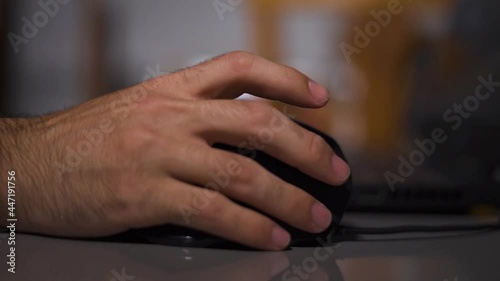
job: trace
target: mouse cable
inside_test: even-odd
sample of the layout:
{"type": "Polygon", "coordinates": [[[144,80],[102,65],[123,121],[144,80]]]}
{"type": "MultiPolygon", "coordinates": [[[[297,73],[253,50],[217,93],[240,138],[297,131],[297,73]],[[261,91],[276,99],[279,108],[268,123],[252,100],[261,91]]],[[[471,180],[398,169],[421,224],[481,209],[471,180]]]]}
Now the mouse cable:
{"type": "Polygon", "coordinates": [[[377,235],[386,234],[409,233],[418,233],[447,232],[472,231],[489,230],[495,230],[500,228],[500,223],[495,224],[485,224],[463,225],[430,226],[419,225],[408,226],[380,227],[361,227],[341,226],[338,230],[339,234],[358,234],[377,235]]]}

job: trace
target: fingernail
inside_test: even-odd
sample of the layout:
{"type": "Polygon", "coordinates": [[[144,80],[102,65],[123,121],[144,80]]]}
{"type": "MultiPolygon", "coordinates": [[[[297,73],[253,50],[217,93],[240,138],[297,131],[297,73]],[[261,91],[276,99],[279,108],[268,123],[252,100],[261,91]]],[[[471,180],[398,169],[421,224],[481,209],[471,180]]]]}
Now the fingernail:
{"type": "Polygon", "coordinates": [[[332,214],[322,203],[318,202],[315,202],[311,209],[311,213],[313,221],[314,226],[319,230],[322,231],[329,227],[332,222],[332,214]]]}
{"type": "Polygon", "coordinates": [[[334,155],[332,159],[332,163],[333,171],[334,176],[338,178],[339,180],[344,181],[350,176],[351,171],[349,166],[346,162],[336,155],[334,155]]]}
{"type": "Polygon", "coordinates": [[[289,233],[282,228],[278,226],[275,226],[272,232],[272,242],[277,249],[282,249],[288,246],[290,242],[291,238],[289,233]]]}
{"type": "Polygon", "coordinates": [[[312,80],[309,80],[309,85],[310,91],[315,100],[317,100],[318,103],[322,104],[326,102],[329,98],[329,93],[327,89],[316,82],[312,80]]]}

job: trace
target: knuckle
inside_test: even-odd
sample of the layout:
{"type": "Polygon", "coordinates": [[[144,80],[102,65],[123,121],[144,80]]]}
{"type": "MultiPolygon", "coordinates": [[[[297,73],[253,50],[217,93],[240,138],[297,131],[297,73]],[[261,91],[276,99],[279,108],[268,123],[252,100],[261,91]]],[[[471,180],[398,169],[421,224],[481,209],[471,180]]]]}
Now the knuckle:
{"type": "Polygon", "coordinates": [[[290,84],[295,83],[297,83],[298,80],[301,80],[305,78],[305,76],[295,68],[289,66],[285,66],[284,69],[283,76],[286,82],[290,84]]]}
{"type": "Polygon", "coordinates": [[[246,188],[250,184],[254,182],[259,175],[259,169],[258,165],[252,162],[253,161],[249,159],[245,159],[241,161],[237,161],[240,163],[240,167],[241,167],[240,171],[235,177],[235,184],[240,185],[247,185],[246,188]]]}
{"type": "Polygon", "coordinates": [[[201,72],[200,68],[203,66],[198,65],[197,66],[193,66],[182,70],[173,75],[174,78],[172,78],[175,82],[173,83],[180,85],[197,85],[201,84],[201,72]]]}
{"type": "Polygon", "coordinates": [[[304,194],[306,193],[298,192],[289,192],[288,200],[286,201],[284,205],[286,206],[288,212],[295,212],[299,213],[299,212],[307,214],[309,209],[307,206],[309,205],[309,201],[311,201],[306,198],[311,196],[304,194]]]}
{"type": "Polygon", "coordinates": [[[191,81],[191,73],[192,69],[196,66],[192,66],[181,70],[179,70],[172,74],[170,78],[172,84],[177,85],[189,85],[191,81]]]}
{"type": "Polygon", "coordinates": [[[250,113],[248,116],[250,128],[255,129],[260,129],[265,126],[269,125],[274,113],[275,108],[266,103],[260,102],[248,102],[247,109],[250,113]]]}
{"type": "Polygon", "coordinates": [[[210,191],[211,193],[211,204],[209,204],[209,209],[212,213],[216,215],[221,213],[227,210],[228,208],[228,199],[222,194],[218,192],[214,191],[210,191]]]}
{"type": "Polygon", "coordinates": [[[164,80],[169,76],[161,76],[159,77],[155,77],[145,81],[140,84],[144,85],[142,86],[152,91],[158,90],[162,85],[163,84],[163,80],[164,80]]]}
{"type": "Polygon", "coordinates": [[[286,186],[283,181],[278,178],[274,176],[270,176],[268,182],[268,186],[264,190],[263,198],[267,198],[268,202],[273,202],[277,204],[278,205],[282,205],[281,202],[282,204],[284,198],[287,193],[286,186]]]}
{"type": "Polygon", "coordinates": [[[308,133],[304,136],[306,137],[306,141],[304,142],[306,146],[305,148],[307,152],[303,155],[307,157],[304,159],[306,162],[317,163],[321,163],[320,160],[323,156],[325,151],[324,148],[326,144],[325,143],[324,139],[320,136],[316,134],[312,133],[308,133]]]}
{"type": "Polygon", "coordinates": [[[274,202],[279,202],[275,205],[281,210],[276,210],[280,213],[284,215],[291,214],[296,214],[296,218],[302,218],[308,214],[312,205],[314,201],[313,197],[307,193],[301,190],[300,188],[286,184],[279,191],[274,194],[276,197],[274,202]]]}
{"type": "Polygon", "coordinates": [[[235,105],[233,108],[236,110],[237,114],[237,116],[241,116],[243,118],[247,118],[247,119],[253,115],[255,107],[256,107],[255,102],[247,101],[232,101],[235,105]]]}
{"type": "Polygon", "coordinates": [[[247,72],[251,70],[257,58],[257,56],[251,53],[244,51],[236,51],[226,54],[224,57],[227,62],[229,67],[232,71],[241,72],[247,72]]]}

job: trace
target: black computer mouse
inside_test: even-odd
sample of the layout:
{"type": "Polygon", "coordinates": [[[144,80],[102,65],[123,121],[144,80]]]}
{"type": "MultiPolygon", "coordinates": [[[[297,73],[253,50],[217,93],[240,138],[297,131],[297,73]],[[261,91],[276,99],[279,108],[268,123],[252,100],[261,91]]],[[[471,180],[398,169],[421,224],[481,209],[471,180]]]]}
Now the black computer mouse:
{"type": "MultiPolygon", "coordinates": [[[[352,181],[351,176],[343,186],[331,186],[307,175],[297,169],[282,162],[261,151],[256,151],[250,155],[254,160],[271,172],[285,181],[298,187],[303,189],[314,197],[320,200],[331,211],[333,216],[331,226],[326,230],[318,235],[300,230],[277,219],[272,218],[287,230],[291,236],[291,241],[290,246],[310,246],[317,243],[319,237],[324,241],[334,234],[341,220],[349,198],[352,181]]],[[[147,241],[153,243],[173,246],[192,247],[221,248],[233,248],[244,247],[232,242],[200,231],[173,225],[164,225],[143,229],[134,230],[134,234],[147,241]]],[[[334,139],[322,132],[305,124],[295,121],[298,124],[304,128],[321,136],[332,148],[338,156],[347,162],[343,153],[339,146],[334,139]]],[[[217,144],[213,147],[237,153],[239,148],[232,146],[221,144],[217,144]]],[[[249,157],[250,153],[242,154],[243,155],[249,157]]],[[[242,204],[248,207],[252,207],[242,204]]]]}

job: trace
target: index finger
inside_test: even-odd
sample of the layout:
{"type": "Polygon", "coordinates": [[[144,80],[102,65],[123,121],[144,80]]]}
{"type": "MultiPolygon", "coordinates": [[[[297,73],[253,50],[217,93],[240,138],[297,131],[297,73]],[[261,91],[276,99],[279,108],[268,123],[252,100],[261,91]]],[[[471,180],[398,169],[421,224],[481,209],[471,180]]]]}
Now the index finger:
{"type": "Polygon", "coordinates": [[[256,96],[273,100],[278,100],[290,104],[303,107],[315,108],[324,106],[329,101],[329,94],[327,89],[292,67],[286,66],[269,61],[263,58],[247,52],[238,51],[217,57],[211,60],[173,74],[172,78],[182,81],[175,86],[181,88],[183,92],[194,98],[211,99],[233,99],[244,93],[249,93],[256,96]]]}

